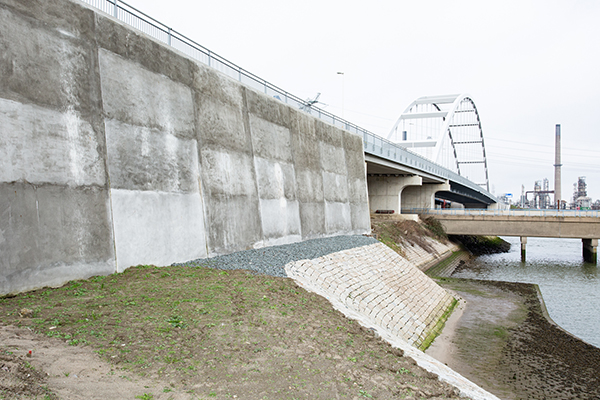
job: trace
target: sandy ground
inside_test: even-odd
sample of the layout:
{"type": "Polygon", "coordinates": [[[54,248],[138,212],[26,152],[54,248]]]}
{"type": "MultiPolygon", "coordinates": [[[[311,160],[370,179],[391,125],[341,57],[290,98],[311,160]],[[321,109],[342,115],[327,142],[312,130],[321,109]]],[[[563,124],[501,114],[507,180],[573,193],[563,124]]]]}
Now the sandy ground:
{"type": "MultiPolygon", "coordinates": [[[[28,330],[9,326],[0,326],[0,341],[3,348],[13,354],[4,353],[0,361],[0,368],[5,372],[14,368],[19,368],[19,364],[25,365],[26,377],[40,371],[47,376],[36,379],[24,380],[26,384],[21,380],[14,380],[14,395],[35,396],[42,398],[46,394],[42,388],[35,386],[43,386],[51,388],[50,398],[69,399],[93,399],[132,398],[136,395],[142,395],[157,384],[153,381],[146,380],[128,373],[126,374],[103,361],[88,347],[70,346],[59,340],[50,338],[42,338],[28,330]],[[45,379],[44,384],[40,385],[40,378],[45,379]],[[26,356],[31,350],[31,357],[26,356]]],[[[170,398],[181,398],[170,393],[170,398]]]]}
{"type": "Polygon", "coordinates": [[[441,284],[461,297],[460,305],[450,318],[443,332],[426,352],[488,391],[503,399],[600,399],[600,350],[576,338],[562,330],[544,316],[534,285],[460,280],[441,280],[441,284]]]}

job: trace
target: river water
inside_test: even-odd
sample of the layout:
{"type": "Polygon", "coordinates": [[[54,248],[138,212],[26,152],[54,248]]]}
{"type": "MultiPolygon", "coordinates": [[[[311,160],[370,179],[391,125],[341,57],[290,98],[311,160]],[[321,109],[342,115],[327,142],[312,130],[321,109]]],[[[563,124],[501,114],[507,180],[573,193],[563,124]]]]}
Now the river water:
{"type": "Polygon", "coordinates": [[[475,259],[472,268],[463,270],[453,275],[453,277],[463,278],[530,283],[539,285],[545,304],[552,319],[563,328],[581,339],[600,348],[600,275],[598,267],[583,261],[582,252],[582,240],[575,239],[528,238],[527,249],[527,259],[525,263],[521,263],[520,242],[519,237],[502,237],[511,244],[511,251],[506,253],[482,256],[475,259]]]}

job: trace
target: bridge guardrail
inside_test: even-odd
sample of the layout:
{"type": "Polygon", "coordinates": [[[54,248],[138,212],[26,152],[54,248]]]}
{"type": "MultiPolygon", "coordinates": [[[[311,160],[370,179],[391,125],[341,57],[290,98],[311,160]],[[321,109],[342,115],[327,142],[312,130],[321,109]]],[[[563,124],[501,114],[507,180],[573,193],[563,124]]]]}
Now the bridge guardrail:
{"type": "Polygon", "coordinates": [[[450,170],[356,125],[333,114],[310,104],[296,96],[247,71],[137,9],[120,0],[80,0],[85,3],[106,13],[142,32],[178,50],[192,58],[219,71],[236,80],[294,107],[302,110],[337,127],[362,136],[365,151],[384,158],[418,168],[437,176],[459,183],[491,199],[496,200],[494,196],[480,186],[450,170]]]}
{"type": "Polygon", "coordinates": [[[413,208],[411,209],[403,209],[401,213],[414,214],[437,215],[453,215],[476,216],[540,216],[544,217],[549,216],[572,217],[593,217],[600,218],[600,210],[566,210],[544,209],[520,209],[500,210],[478,209],[440,209],[418,208],[413,208]]]}

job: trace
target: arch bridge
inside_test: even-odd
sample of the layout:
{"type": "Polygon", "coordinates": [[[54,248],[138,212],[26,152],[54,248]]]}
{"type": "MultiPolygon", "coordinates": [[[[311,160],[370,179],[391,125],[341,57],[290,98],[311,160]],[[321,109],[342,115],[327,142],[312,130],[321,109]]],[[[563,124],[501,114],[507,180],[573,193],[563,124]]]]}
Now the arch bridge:
{"type": "Polygon", "coordinates": [[[369,187],[369,196],[371,211],[384,210],[398,212],[421,208],[433,208],[436,199],[456,207],[475,208],[496,208],[497,200],[489,191],[489,179],[483,134],[479,114],[473,100],[466,93],[457,95],[429,96],[416,99],[404,111],[398,119],[386,139],[365,135],[364,143],[369,187]]]}

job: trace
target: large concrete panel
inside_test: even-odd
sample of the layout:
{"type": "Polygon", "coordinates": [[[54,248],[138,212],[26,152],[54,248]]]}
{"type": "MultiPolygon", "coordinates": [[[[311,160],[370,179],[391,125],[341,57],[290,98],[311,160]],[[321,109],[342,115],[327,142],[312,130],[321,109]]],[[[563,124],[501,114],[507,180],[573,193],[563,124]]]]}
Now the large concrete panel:
{"type": "Polygon", "coordinates": [[[95,51],[90,36],[93,32],[93,16],[91,12],[69,2],[27,1],[29,2],[8,2],[8,8],[0,6],[0,77],[0,96],[24,103],[33,103],[65,111],[69,109],[86,115],[100,106],[98,89],[95,72],[95,51]]]}
{"type": "Polygon", "coordinates": [[[255,176],[253,158],[245,153],[218,151],[203,147],[201,154],[203,192],[206,210],[206,222],[209,247],[211,254],[222,254],[253,247],[262,241],[263,237],[260,216],[260,209],[255,176]]]}
{"type": "Polygon", "coordinates": [[[205,203],[207,232],[209,247],[209,255],[225,254],[241,250],[262,246],[263,237],[260,215],[260,208],[258,199],[253,196],[231,196],[220,194],[220,195],[207,197],[205,203]]]}
{"type": "Polygon", "coordinates": [[[291,142],[295,166],[297,171],[304,170],[321,171],[321,155],[319,142],[317,138],[314,118],[306,114],[296,110],[291,110],[291,128],[292,142],[291,142]]]}
{"type": "Polygon", "coordinates": [[[316,131],[317,139],[321,142],[328,144],[334,147],[343,148],[343,139],[344,131],[329,124],[321,120],[315,120],[316,131]]]}
{"type": "Polygon", "coordinates": [[[284,198],[295,201],[297,192],[296,185],[294,165],[263,158],[255,157],[254,161],[256,176],[258,183],[258,194],[261,199],[277,199],[284,198]]]}
{"type": "Polygon", "coordinates": [[[194,76],[199,66],[193,61],[162,43],[142,33],[135,31],[129,26],[101,14],[96,14],[96,40],[99,48],[104,49],[142,66],[147,70],[153,72],[158,76],[163,76],[189,87],[193,86],[194,76]]]}
{"type": "Polygon", "coordinates": [[[118,270],[122,271],[132,266],[140,264],[152,264],[161,266],[207,256],[207,251],[202,201],[199,193],[182,194],[151,191],[142,191],[111,189],[111,195],[113,216],[114,220],[115,244],[118,270]]]}
{"type": "Polygon", "coordinates": [[[106,118],[119,120],[134,125],[149,127],[178,136],[189,138],[194,138],[194,106],[190,88],[161,75],[149,71],[138,64],[107,51],[100,49],[99,53],[100,71],[102,83],[102,96],[106,118]]]}
{"type": "Polygon", "coordinates": [[[290,130],[287,128],[262,119],[250,113],[249,118],[252,140],[253,152],[256,157],[281,161],[289,163],[293,161],[292,154],[291,139],[290,130]]]}
{"type": "Polygon", "coordinates": [[[222,103],[213,99],[197,96],[197,129],[198,141],[207,147],[214,149],[222,149],[226,151],[233,151],[251,154],[251,138],[245,128],[242,108],[237,108],[231,105],[222,103]]]}
{"type": "Polygon", "coordinates": [[[143,190],[154,190],[164,192],[186,193],[199,192],[199,169],[197,144],[195,140],[179,138],[167,132],[149,128],[126,124],[116,120],[106,120],[106,129],[108,161],[108,168],[111,180],[111,188],[116,189],[143,190]]]}
{"type": "Polygon", "coordinates": [[[298,191],[298,199],[303,203],[324,202],[323,175],[320,171],[306,170],[300,170],[296,169],[296,179],[298,191]]]}
{"type": "Polygon", "coordinates": [[[343,139],[344,145],[345,167],[349,179],[360,179],[364,181],[363,185],[366,187],[366,165],[364,157],[364,153],[362,137],[346,132],[345,133],[343,139]]]}
{"type": "Polygon", "coordinates": [[[92,126],[86,121],[81,119],[78,113],[72,110],[61,112],[29,104],[24,104],[0,98],[0,182],[26,181],[37,184],[48,183],[73,186],[84,185],[105,185],[105,174],[104,155],[98,152],[101,147],[92,126]]]}
{"type": "Polygon", "coordinates": [[[259,118],[281,126],[288,127],[290,126],[290,116],[291,108],[280,101],[248,88],[246,92],[247,105],[249,114],[253,114],[259,118]]]}
{"type": "Polygon", "coordinates": [[[221,196],[248,196],[258,198],[254,173],[254,167],[253,160],[249,155],[233,152],[215,151],[207,148],[201,149],[202,177],[206,195],[210,197],[221,196]]]}
{"type": "Polygon", "coordinates": [[[348,202],[348,187],[347,176],[344,174],[328,172],[323,172],[323,179],[324,197],[326,201],[331,202],[348,202]]]}
{"type": "Polygon", "coordinates": [[[24,183],[0,183],[0,272],[0,293],[8,293],[64,283],[69,280],[115,272],[114,247],[113,249],[108,195],[105,189],[95,187],[75,188],[47,185],[40,186],[24,183]]]}
{"type": "Polygon", "coordinates": [[[260,199],[261,222],[264,238],[263,245],[277,245],[295,242],[302,240],[299,206],[298,201],[291,201],[284,198],[278,199],[260,199]]]}
{"type": "Polygon", "coordinates": [[[319,148],[320,146],[320,151],[321,165],[322,170],[326,172],[339,173],[343,171],[345,176],[346,166],[345,153],[343,147],[337,147],[327,143],[321,142],[319,148]]]}
{"type": "Polygon", "coordinates": [[[300,202],[300,206],[299,208],[300,214],[301,230],[303,239],[310,239],[324,236],[326,233],[325,208],[325,203],[321,201],[322,202],[300,202]]]}
{"type": "Polygon", "coordinates": [[[325,217],[326,233],[330,235],[337,234],[349,233],[353,232],[352,225],[352,214],[350,205],[348,203],[334,202],[325,202],[325,217]]]}

